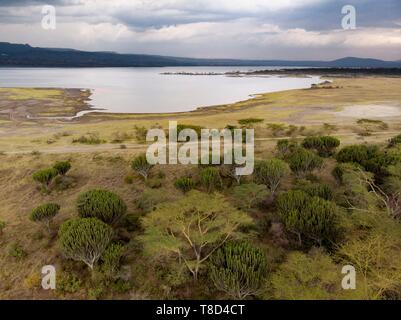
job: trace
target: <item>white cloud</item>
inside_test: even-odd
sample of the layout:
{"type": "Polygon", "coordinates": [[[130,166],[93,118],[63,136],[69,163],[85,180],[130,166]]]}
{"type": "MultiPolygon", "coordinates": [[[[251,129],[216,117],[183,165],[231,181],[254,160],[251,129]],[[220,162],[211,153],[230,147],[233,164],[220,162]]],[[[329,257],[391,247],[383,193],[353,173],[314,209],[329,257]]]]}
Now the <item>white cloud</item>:
{"type": "MultiPolygon", "coordinates": [[[[286,17],[300,10],[312,10],[316,6],[328,4],[334,2],[329,0],[146,0],[76,0],[65,6],[57,6],[58,22],[56,31],[46,31],[40,28],[41,15],[40,6],[20,7],[0,7],[0,17],[4,17],[0,23],[0,41],[27,43],[38,46],[55,47],[71,47],[86,50],[106,50],[184,56],[232,58],[281,59],[333,59],[348,55],[370,56],[386,59],[400,59],[401,45],[401,29],[395,27],[391,28],[365,27],[349,31],[335,29],[309,30],[301,24],[296,27],[290,27],[280,24],[280,17],[286,17]]],[[[341,18],[340,12],[333,12],[339,20],[337,28],[339,27],[341,18]]],[[[317,20],[320,12],[316,12],[317,20]]]]}

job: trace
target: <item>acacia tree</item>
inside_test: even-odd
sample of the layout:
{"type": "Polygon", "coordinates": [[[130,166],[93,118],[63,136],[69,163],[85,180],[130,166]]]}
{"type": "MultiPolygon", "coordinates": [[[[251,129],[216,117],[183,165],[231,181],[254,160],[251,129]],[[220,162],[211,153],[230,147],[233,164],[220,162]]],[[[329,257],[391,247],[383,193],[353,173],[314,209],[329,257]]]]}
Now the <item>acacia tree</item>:
{"type": "Polygon", "coordinates": [[[216,288],[227,293],[230,297],[242,300],[248,296],[254,295],[258,294],[267,272],[267,263],[265,255],[262,250],[247,242],[236,242],[232,243],[228,242],[211,257],[210,271],[209,275],[216,288]]]}
{"type": "Polygon", "coordinates": [[[267,198],[269,195],[266,185],[258,185],[254,183],[244,184],[235,187],[232,192],[234,201],[238,208],[243,209],[251,209],[252,207],[257,205],[267,198]]]}
{"type": "Polygon", "coordinates": [[[92,270],[109,245],[113,237],[113,230],[110,226],[95,218],[78,218],[76,219],[68,220],[61,225],[59,232],[59,244],[66,257],[74,260],[83,262],[92,270]]]}
{"type": "Polygon", "coordinates": [[[144,229],[144,234],[138,238],[144,245],[145,252],[152,255],[161,256],[176,257],[180,263],[184,263],[193,276],[194,280],[197,280],[200,269],[204,263],[212,254],[228,240],[232,238],[237,238],[243,235],[239,230],[240,226],[250,225],[253,221],[248,215],[234,208],[226,201],[222,195],[216,194],[211,195],[192,190],[187,195],[187,196],[175,202],[161,205],[154,211],[150,213],[142,219],[142,225],[144,229]]]}
{"type": "Polygon", "coordinates": [[[283,161],[279,159],[273,159],[266,160],[262,161],[258,161],[255,165],[255,172],[254,174],[256,182],[267,186],[272,194],[274,194],[284,177],[286,177],[290,172],[288,165],[283,161]]]}

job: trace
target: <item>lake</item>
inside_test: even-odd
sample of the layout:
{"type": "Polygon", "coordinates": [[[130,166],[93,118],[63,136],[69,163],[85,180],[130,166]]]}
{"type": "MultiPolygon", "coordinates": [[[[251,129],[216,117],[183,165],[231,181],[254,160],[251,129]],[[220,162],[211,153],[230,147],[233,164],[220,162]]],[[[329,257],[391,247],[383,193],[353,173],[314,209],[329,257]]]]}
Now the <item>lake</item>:
{"type": "Polygon", "coordinates": [[[94,108],[99,109],[103,112],[124,113],[159,113],[191,111],[199,107],[219,105],[245,100],[256,94],[294,89],[310,88],[312,84],[319,83],[321,78],[314,76],[304,78],[269,76],[231,77],[223,75],[181,75],[171,74],[165,75],[161,73],[175,73],[179,72],[192,73],[223,73],[231,71],[245,71],[265,69],[276,69],[265,67],[258,68],[252,67],[169,67],[165,68],[0,68],[0,87],[73,88],[92,89],[91,103],[94,108]]]}

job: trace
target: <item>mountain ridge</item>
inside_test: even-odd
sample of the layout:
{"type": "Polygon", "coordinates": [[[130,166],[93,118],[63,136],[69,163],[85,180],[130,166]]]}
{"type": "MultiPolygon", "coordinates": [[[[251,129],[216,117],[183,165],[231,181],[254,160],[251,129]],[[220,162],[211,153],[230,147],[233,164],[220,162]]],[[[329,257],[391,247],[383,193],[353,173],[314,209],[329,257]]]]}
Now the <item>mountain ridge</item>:
{"type": "Polygon", "coordinates": [[[0,42],[0,66],[3,67],[136,67],[203,66],[250,66],[306,67],[343,68],[401,68],[401,60],[393,61],[386,61],[378,59],[369,58],[347,57],[342,58],[331,61],[307,60],[281,60],[233,59],[207,59],[141,54],[122,54],[114,52],[103,51],[99,52],[93,51],[87,51],[65,48],[47,48],[33,47],[28,44],[16,44],[5,42],[0,42]]]}

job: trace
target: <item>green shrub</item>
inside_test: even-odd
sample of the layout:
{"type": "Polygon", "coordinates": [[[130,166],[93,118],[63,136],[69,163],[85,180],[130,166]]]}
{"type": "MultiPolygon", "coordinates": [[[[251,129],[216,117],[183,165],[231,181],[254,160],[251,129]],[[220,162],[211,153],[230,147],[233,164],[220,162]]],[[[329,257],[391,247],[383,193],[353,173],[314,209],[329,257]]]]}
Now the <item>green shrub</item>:
{"type": "Polygon", "coordinates": [[[97,218],[102,221],[109,224],[114,224],[126,213],[127,207],[123,200],[116,194],[106,190],[99,189],[95,189],[84,193],[79,196],[77,202],[77,208],[80,218],[97,218]]]}
{"type": "Polygon", "coordinates": [[[43,187],[47,189],[50,184],[54,178],[58,175],[58,171],[56,169],[52,168],[50,168],[46,169],[40,170],[34,173],[33,176],[32,175],[34,181],[41,183],[43,187]]]}
{"type": "Polygon", "coordinates": [[[144,127],[140,127],[135,125],[134,127],[135,133],[135,140],[139,143],[146,143],[147,129],[144,127]]]}
{"type": "Polygon", "coordinates": [[[153,165],[149,164],[146,157],[146,154],[143,154],[136,157],[135,157],[131,164],[132,169],[142,176],[145,180],[147,180],[149,173],[153,165]]]}
{"type": "Polygon", "coordinates": [[[59,161],[61,162],[56,162],[56,164],[52,167],[57,170],[58,174],[63,175],[65,175],[71,168],[71,163],[68,161],[59,161]]]}
{"type": "Polygon", "coordinates": [[[212,192],[216,189],[218,189],[222,187],[222,182],[219,171],[217,168],[213,167],[207,167],[203,169],[202,169],[199,174],[200,182],[203,187],[208,193],[212,192]]]}
{"type": "Polygon", "coordinates": [[[317,151],[320,156],[326,157],[330,156],[334,154],[335,150],[340,144],[340,140],[334,137],[328,136],[315,136],[311,137],[308,137],[304,139],[302,146],[307,149],[312,149],[317,151]]]}
{"type": "Polygon", "coordinates": [[[266,185],[269,188],[270,192],[274,194],[283,179],[290,174],[290,171],[287,164],[283,161],[279,159],[268,159],[270,160],[259,161],[255,163],[254,178],[257,183],[266,185]]]}
{"type": "Polygon", "coordinates": [[[316,169],[321,168],[323,164],[323,159],[311,151],[301,148],[299,148],[291,154],[291,155],[288,159],[289,164],[292,171],[298,175],[303,175],[311,172],[316,169]]]}
{"type": "Polygon", "coordinates": [[[331,188],[327,184],[311,183],[305,183],[304,185],[300,185],[297,189],[298,189],[305,192],[306,193],[310,196],[315,197],[319,197],[326,200],[332,200],[333,198],[333,192],[331,188]]]}
{"type": "Polygon", "coordinates": [[[97,300],[101,298],[104,293],[104,286],[103,284],[99,284],[94,287],[89,289],[88,292],[88,299],[91,300],[97,300]]]}
{"type": "Polygon", "coordinates": [[[92,270],[109,245],[113,237],[113,229],[103,222],[95,218],[78,218],[76,219],[68,220],[61,225],[59,232],[59,244],[63,252],[66,257],[74,260],[83,262],[92,270]]]}
{"type": "Polygon", "coordinates": [[[234,187],[232,193],[233,198],[235,203],[238,208],[243,209],[250,209],[255,206],[256,206],[268,197],[269,193],[265,185],[258,185],[254,183],[249,184],[244,184],[234,187]]]}
{"type": "Polygon", "coordinates": [[[66,273],[66,274],[61,275],[63,276],[57,278],[57,283],[56,290],[61,292],[64,293],[70,293],[70,294],[78,292],[81,288],[82,282],[79,278],[79,277],[73,274],[66,273]]]}
{"type": "Polygon", "coordinates": [[[401,144],[401,134],[394,137],[389,140],[388,148],[389,147],[395,147],[397,145],[401,144]]]}
{"type": "Polygon", "coordinates": [[[136,212],[134,213],[130,213],[125,215],[123,221],[122,219],[121,226],[124,227],[127,231],[131,232],[140,229],[140,219],[143,215],[142,213],[136,212]]]}
{"type": "Polygon", "coordinates": [[[35,222],[44,224],[50,233],[50,225],[52,220],[58,213],[60,209],[60,205],[53,203],[49,203],[40,206],[32,210],[31,214],[30,215],[30,219],[35,222]]]}
{"type": "Polygon", "coordinates": [[[267,272],[267,261],[264,252],[260,249],[247,242],[226,243],[222,248],[218,249],[216,253],[211,257],[210,266],[210,277],[217,289],[226,293],[232,298],[237,299],[241,299],[258,294],[266,276],[267,272]]]}
{"type": "Polygon", "coordinates": [[[120,293],[122,294],[130,291],[133,287],[131,283],[122,279],[118,279],[113,283],[112,284],[112,289],[118,293],[120,293]]]}
{"type": "Polygon", "coordinates": [[[5,229],[6,223],[5,222],[0,220],[0,235],[4,234],[3,233],[4,227],[5,229]]]}
{"type": "Polygon", "coordinates": [[[343,182],[342,177],[343,179],[344,169],[344,165],[342,164],[337,164],[332,171],[332,175],[339,184],[342,184],[343,182]]]}
{"type": "Polygon", "coordinates": [[[299,245],[302,245],[304,240],[308,240],[312,244],[316,244],[321,245],[327,243],[334,239],[337,231],[337,208],[335,204],[318,197],[312,197],[302,191],[291,191],[278,196],[276,204],[277,208],[281,220],[287,231],[297,235],[299,245]]]}
{"type": "Polygon", "coordinates": [[[115,277],[120,267],[120,265],[122,257],[124,250],[124,246],[120,244],[116,243],[114,243],[110,245],[109,246],[103,254],[101,258],[102,262],[102,271],[109,277],[115,277]]]}
{"type": "Polygon", "coordinates": [[[9,246],[8,250],[8,254],[9,256],[17,259],[21,259],[25,257],[26,257],[27,254],[23,247],[19,244],[17,243],[13,243],[9,246]]]}
{"type": "Polygon", "coordinates": [[[191,177],[183,177],[178,179],[177,179],[174,184],[176,188],[180,190],[184,193],[186,193],[191,190],[195,187],[195,183],[191,177]]]}
{"type": "Polygon", "coordinates": [[[282,157],[286,157],[288,156],[297,149],[298,145],[296,142],[296,141],[285,139],[283,139],[278,141],[276,147],[279,153],[282,157]]]}
{"type": "Polygon", "coordinates": [[[357,163],[363,165],[364,162],[376,157],[379,156],[380,151],[378,146],[372,145],[353,145],[342,148],[338,153],[336,157],[337,161],[343,163],[350,162],[357,163]]]}
{"type": "Polygon", "coordinates": [[[245,118],[247,119],[242,119],[238,120],[238,123],[243,126],[251,126],[260,123],[264,122],[264,119],[256,118],[245,118]]]}

